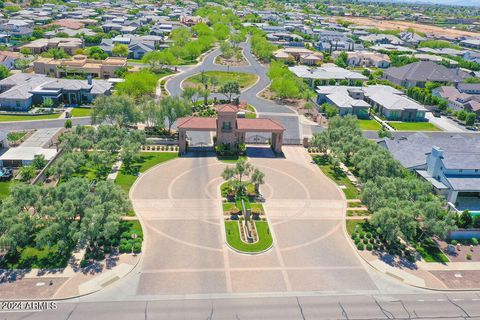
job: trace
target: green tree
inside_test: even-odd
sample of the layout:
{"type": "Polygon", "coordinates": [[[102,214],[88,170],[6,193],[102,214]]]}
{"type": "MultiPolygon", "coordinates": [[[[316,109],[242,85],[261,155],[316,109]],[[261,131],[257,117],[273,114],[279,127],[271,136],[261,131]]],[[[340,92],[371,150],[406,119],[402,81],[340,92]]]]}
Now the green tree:
{"type": "Polygon", "coordinates": [[[258,169],[256,167],[253,171],[253,172],[251,175],[251,183],[255,185],[255,190],[256,194],[259,194],[259,187],[260,185],[265,183],[264,178],[265,178],[265,174],[258,169]]]}
{"type": "Polygon", "coordinates": [[[227,181],[232,185],[235,190],[235,195],[243,195],[245,190],[245,183],[244,178],[249,176],[253,172],[255,168],[248,162],[244,159],[239,159],[234,167],[227,166],[222,173],[222,178],[227,181]]]}
{"type": "Polygon", "coordinates": [[[156,69],[157,68],[162,69],[167,65],[177,65],[178,63],[178,59],[174,55],[171,50],[165,50],[163,51],[152,51],[147,53],[143,56],[142,61],[147,64],[149,64],[152,69],[156,69]]]}
{"type": "Polygon", "coordinates": [[[3,65],[0,65],[0,80],[1,80],[9,76],[10,74],[10,70],[3,65]]]}
{"type": "Polygon", "coordinates": [[[103,60],[107,58],[108,56],[108,55],[104,50],[97,46],[93,46],[86,49],[85,48],[85,52],[90,59],[99,60],[103,60]]]}
{"type": "Polygon", "coordinates": [[[28,182],[32,180],[35,176],[36,175],[36,171],[34,167],[32,166],[24,166],[20,169],[20,173],[21,179],[23,182],[28,182]]]}
{"type": "Polygon", "coordinates": [[[123,44],[118,44],[117,42],[112,49],[112,54],[115,56],[123,57],[127,57],[129,54],[129,49],[127,45],[123,44]]]}
{"type": "Polygon", "coordinates": [[[40,170],[44,168],[46,165],[48,161],[46,160],[44,155],[42,154],[38,155],[35,155],[33,161],[32,160],[32,165],[36,170],[40,170]]]}
{"type": "Polygon", "coordinates": [[[54,60],[62,59],[66,59],[71,57],[62,49],[54,48],[52,48],[47,51],[41,54],[42,57],[51,58],[56,59],[54,60]]]}
{"type": "Polygon", "coordinates": [[[471,126],[474,125],[475,122],[477,117],[475,112],[468,112],[465,118],[465,122],[467,126],[471,126]]]}
{"type": "Polygon", "coordinates": [[[144,98],[149,95],[153,95],[156,89],[158,81],[158,76],[151,72],[145,69],[140,70],[142,71],[127,74],[124,81],[117,84],[116,88],[118,94],[125,95],[135,98],[139,99],[144,98]]]}
{"type": "Polygon", "coordinates": [[[183,47],[184,46],[191,41],[192,36],[191,32],[188,28],[184,27],[180,27],[180,28],[175,29],[171,32],[170,37],[172,40],[175,46],[183,47]]]}
{"type": "Polygon", "coordinates": [[[125,127],[137,123],[140,119],[140,114],[133,99],[127,96],[119,95],[115,95],[111,96],[101,96],[96,98],[94,102],[94,106],[92,114],[92,124],[100,124],[104,122],[115,125],[119,127],[125,127]]]}
{"type": "Polygon", "coordinates": [[[473,222],[472,216],[470,212],[468,210],[464,210],[460,215],[458,219],[458,226],[465,229],[470,228],[473,222]]]}
{"type": "Polygon", "coordinates": [[[191,113],[191,108],[187,100],[180,97],[167,96],[160,100],[160,105],[162,112],[166,119],[168,124],[168,131],[170,132],[173,124],[176,120],[187,115],[191,113]]]}
{"type": "Polygon", "coordinates": [[[228,81],[223,85],[222,85],[220,89],[220,93],[224,94],[228,100],[228,101],[232,101],[233,96],[235,95],[239,95],[240,93],[240,84],[237,82],[239,81],[231,80],[229,81],[228,81]]]}

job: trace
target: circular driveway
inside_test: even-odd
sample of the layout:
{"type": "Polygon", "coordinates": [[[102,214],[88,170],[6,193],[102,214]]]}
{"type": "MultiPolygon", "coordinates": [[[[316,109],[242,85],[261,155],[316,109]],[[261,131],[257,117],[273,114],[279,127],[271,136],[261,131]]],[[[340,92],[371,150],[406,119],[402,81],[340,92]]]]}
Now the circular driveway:
{"type": "Polygon", "coordinates": [[[363,290],[374,292],[377,288],[351,247],[343,232],[343,222],[346,203],[340,190],[311,163],[304,149],[299,147],[285,147],[286,159],[250,158],[250,162],[264,172],[266,184],[260,187],[266,198],[265,208],[274,240],[274,248],[261,255],[244,255],[231,251],[224,242],[223,218],[219,186],[222,182],[220,175],[226,165],[211,157],[180,158],[163,164],[150,170],[141,176],[130,194],[135,211],[143,220],[147,235],[136,295],[224,294],[255,292],[340,291],[363,290]]]}

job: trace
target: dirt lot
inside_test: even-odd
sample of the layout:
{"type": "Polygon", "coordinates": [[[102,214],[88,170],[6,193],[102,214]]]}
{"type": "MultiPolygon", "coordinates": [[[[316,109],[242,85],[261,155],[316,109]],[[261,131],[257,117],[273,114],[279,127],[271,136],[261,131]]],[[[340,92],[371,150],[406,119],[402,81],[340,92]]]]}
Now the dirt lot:
{"type": "Polygon", "coordinates": [[[409,28],[412,28],[420,32],[426,33],[430,33],[442,36],[456,37],[463,36],[469,36],[476,37],[480,35],[480,33],[469,32],[467,31],[457,30],[428,25],[404,21],[378,20],[370,18],[360,17],[333,17],[332,20],[340,19],[352,22],[358,25],[363,25],[375,27],[379,29],[392,30],[405,30],[409,28]]]}

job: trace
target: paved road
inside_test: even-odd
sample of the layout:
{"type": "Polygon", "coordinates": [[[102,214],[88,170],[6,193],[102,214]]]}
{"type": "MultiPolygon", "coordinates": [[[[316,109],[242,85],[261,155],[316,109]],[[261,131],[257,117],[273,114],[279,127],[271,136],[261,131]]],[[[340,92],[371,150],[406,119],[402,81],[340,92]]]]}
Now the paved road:
{"type": "Polygon", "coordinates": [[[166,84],[166,88],[169,93],[173,95],[180,95],[182,91],[182,82],[188,78],[203,71],[232,71],[237,72],[252,73],[258,75],[258,81],[252,86],[241,93],[240,99],[254,106],[257,110],[259,117],[267,117],[275,119],[283,123],[287,130],[284,137],[287,139],[300,139],[302,135],[297,113],[292,109],[287,106],[278,104],[274,102],[257,96],[257,94],[267,87],[270,83],[267,73],[268,67],[258,62],[251,52],[251,47],[248,41],[241,44],[245,56],[250,65],[246,66],[233,66],[229,68],[227,66],[219,65],[214,63],[216,57],[220,54],[220,50],[215,50],[205,56],[202,62],[198,65],[185,71],[169,80],[166,84]]]}
{"type": "Polygon", "coordinates": [[[239,254],[229,249],[225,243],[219,186],[223,182],[220,174],[227,165],[211,157],[184,157],[162,164],[141,176],[130,194],[135,211],[145,224],[146,241],[141,263],[133,273],[92,296],[91,300],[143,300],[170,297],[248,294],[291,294],[295,292],[308,293],[340,293],[361,292],[369,294],[394,293],[410,293],[416,291],[389,278],[365,268],[363,260],[357,257],[343,231],[346,203],[340,190],[309,161],[309,156],[302,147],[285,147],[286,159],[265,158],[265,152],[272,153],[269,148],[254,149],[264,152],[248,152],[251,162],[266,174],[266,183],[261,190],[267,200],[265,206],[275,244],[273,248],[265,254],[254,256],[239,254]]]}
{"type": "MultiPolygon", "coordinates": [[[[59,128],[64,126],[66,119],[54,119],[50,120],[40,120],[26,121],[8,122],[4,122],[0,123],[0,131],[8,132],[14,130],[38,129],[45,128],[59,128]]],[[[80,118],[71,118],[73,126],[80,125],[90,125],[91,123],[90,117],[84,117],[80,118]]]]}
{"type": "Polygon", "coordinates": [[[285,297],[273,295],[266,297],[251,295],[240,297],[214,297],[194,299],[175,299],[130,301],[126,302],[110,301],[96,301],[80,303],[76,302],[60,302],[56,311],[36,312],[0,313],[2,319],[17,320],[23,319],[40,320],[62,319],[75,320],[83,320],[108,319],[123,320],[166,319],[170,320],[183,319],[240,319],[293,320],[328,319],[451,319],[480,319],[480,295],[473,293],[462,293],[443,294],[398,295],[342,295],[322,296],[318,295],[306,296],[301,295],[285,297]]]}

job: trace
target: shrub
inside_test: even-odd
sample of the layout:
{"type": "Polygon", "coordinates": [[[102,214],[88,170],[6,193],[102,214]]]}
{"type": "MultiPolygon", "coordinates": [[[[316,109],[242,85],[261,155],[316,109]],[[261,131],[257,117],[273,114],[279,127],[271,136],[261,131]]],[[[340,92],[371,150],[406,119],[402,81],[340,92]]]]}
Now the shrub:
{"type": "Polygon", "coordinates": [[[372,246],[371,244],[367,244],[366,249],[369,251],[371,251],[373,247],[372,246]]]}
{"type": "Polygon", "coordinates": [[[367,234],[366,232],[366,236],[368,239],[372,238],[372,235],[369,231],[367,234]]]}
{"type": "Polygon", "coordinates": [[[353,232],[351,236],[351,237],[354,241],[358,236],[356,232],[353,232]]]}
{"type": "Polygon", "coordinates": [[[361,239],[365,238],[365,232],[360,232],[359,237],[361,239]]]}
{"type": "Polygon", "coordinates": [[[473,245],[478,245],[479,243],[478,239],[476,238],[472,238],[471,241],[473,245]]]}
{"type": "Polygon", "coordinates": [[[466,258],[467,260],[471,260],[472,259],[472,255],[468,253],[467,255],[466,253],[466,258]]]}
{"type": "Polygon", "coordinates": [[[140,253],[141,251],[141,242],[135,242],[134,246],[133,247],[133,252],[136,253],[140,253]]]}
{"type": "Polygon", "coordinates": [[[80,268],[84,268],[88,266],[89,265],[89,261],[85,259],[82,259],[80,262],[80,268]]]}
{"type": "Polygon", "coordinates": [[[451,243],[452,245],[456,246],[458,243],[458,241],[456,240],[452,240],[451,243]]]}
{"type": "Polygon", "coordinates": [[[357,243],[357,249],[360,250],[364,250],[365,247],[363,243],[359,243],[358,245],[357,243]]]}

